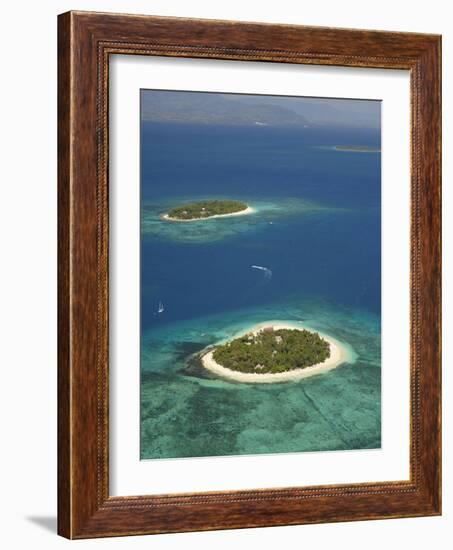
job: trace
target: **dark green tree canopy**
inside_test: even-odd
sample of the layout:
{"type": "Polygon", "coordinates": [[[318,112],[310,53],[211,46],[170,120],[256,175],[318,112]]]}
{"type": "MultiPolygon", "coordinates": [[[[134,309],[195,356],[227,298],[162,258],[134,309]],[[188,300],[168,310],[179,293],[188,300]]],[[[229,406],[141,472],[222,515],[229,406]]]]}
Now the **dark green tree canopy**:
{"type": "Polygon", "coordinates": [[[230,200],[206,200],[192,203],[187,203],[171,209],[168,213],[168,217],[176,219],[187,220],[198,218],[207,218],[212,216],[239,212],[247,209],[248,205],[240,201],[230,200]]]}
{"type": "Polygon", "coordinates": [[[311,366],[325,361],[330,355],[330,344],[316,333],[307,330],[289,329],[280,329],[274,330],[269,327],[255,334],[249,333],[236,339],[219,346],[213,351],[213,358],[219,364],[232,370],[248,373],[278,373],[311,366]]]}

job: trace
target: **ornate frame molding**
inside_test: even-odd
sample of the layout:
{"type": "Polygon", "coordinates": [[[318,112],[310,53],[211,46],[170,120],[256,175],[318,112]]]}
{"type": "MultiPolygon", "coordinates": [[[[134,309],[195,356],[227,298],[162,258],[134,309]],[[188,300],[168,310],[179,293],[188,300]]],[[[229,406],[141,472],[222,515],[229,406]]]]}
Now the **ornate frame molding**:
{"type": "Polygon", "coordinates": [[[440,514],[441,477],[440,408],[440,268],[441,145],[440,126],[440,37],[431,35],[338,29],[79,12],[70,12],[59,16],[59,378],[59,509],[58,530],[63,537],[76,538],[370,519],[440,514]],[[124,497],[109,497],[108,480],[108,92],[110,55],[151,55],[365,67],[410,70],[411,78],[411,443],[409,481],[245,491],[124,497]]]}

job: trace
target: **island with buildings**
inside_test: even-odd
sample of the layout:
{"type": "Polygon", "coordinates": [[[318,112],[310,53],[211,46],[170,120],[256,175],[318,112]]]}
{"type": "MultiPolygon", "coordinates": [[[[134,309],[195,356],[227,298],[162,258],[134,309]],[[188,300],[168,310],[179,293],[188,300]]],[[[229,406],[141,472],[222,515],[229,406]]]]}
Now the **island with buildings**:
{"type": "Polygon", "coordinates": [[[171,221],[189,221],[202,220],[214,218],[231,216],[248,214],[254,211],[250,206],[243,202],[235,200],[205,200],[196,202],[186,203],[173,208],[166,213],[162,215],[163,219],[171,221]]]}
{"type": "Polygon", "coordinates": [[[347,352],[343,345],[329,336],[321,335],[317,332],[303,328],[299,328],[287,323],[263,323],[234,339],[205,350],[201,355],[201,362],[204,368],[221,377],[245,383],[262,383],[281,382],[301,379],[333,369],[347,361],[347,352]]]}

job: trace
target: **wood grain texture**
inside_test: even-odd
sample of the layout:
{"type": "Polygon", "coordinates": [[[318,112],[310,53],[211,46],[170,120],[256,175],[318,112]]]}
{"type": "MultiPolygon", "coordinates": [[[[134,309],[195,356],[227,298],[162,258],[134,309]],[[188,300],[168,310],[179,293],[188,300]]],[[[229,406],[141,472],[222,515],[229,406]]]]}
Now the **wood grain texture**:
{"type": "Polygon", "coordinates": [[[400,33],[141,16],[70,12],[59,16],[59,317],[59,403],[58,532],[67,538],[78,538],[356,520],[441,514],[440,472],[440,291],[441,164],[440,107],[440,36],[400,33]],[[261,490],[122,497],[109,497],[108,476],[108,62],[110,54],[155,55],[364,67],[410,70],[411,78],[411,359],[411,472],[409,481],[261,490]]]}
{"type": "Polygon", "coordinates": [[[70,19],[67,15],[59,19],[58,48],[58,204],[58,532],[70,535],[71,496],[70,491],[70,440],[71,434],[70,411],[70,330],[69,242],[70,209],[69,205],[70,189],[70,111],[70,86],[69,41],[67,37],[70,32],[70,19]]]}

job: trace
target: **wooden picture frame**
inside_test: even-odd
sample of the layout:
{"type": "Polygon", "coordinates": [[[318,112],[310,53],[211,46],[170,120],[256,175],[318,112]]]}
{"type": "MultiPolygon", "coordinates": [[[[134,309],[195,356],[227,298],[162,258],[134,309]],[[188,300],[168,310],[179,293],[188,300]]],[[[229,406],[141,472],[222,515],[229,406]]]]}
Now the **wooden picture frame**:
{"type": "Polygon", "coordinates": [[[58,137],[58,252],[59,256],[58,369],[58,533],[68,538],[81,538],[236,528],[437,515],[441,514],[441,332],[440,328],[441,298],[441,128],[440,37],[436,35],[339,29],[80,12],[70,12],[59,16],[58,27],[59,66],[58,137]],[[203,58],[395,69],[411,71],[411,270],[410,477],[409,481],[186,494],[140,495],[132,497],[109,496],[109,388],[108,231],[108,114],[109,58],[111,54],[203,58]]]}

